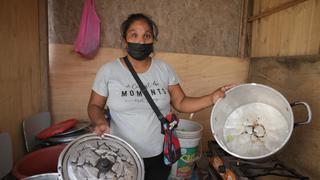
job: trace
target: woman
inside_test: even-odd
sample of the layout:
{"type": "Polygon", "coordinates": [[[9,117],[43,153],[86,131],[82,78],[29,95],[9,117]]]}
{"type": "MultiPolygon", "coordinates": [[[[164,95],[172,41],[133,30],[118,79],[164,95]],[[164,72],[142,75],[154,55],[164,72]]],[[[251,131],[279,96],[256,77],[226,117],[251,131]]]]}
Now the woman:
{"type": "MultiPolygon", "coordinates": [[[[170,172],[171,167],[164,164],[162,150],[163,137],[159,120],[140,90],[139,87],[124,62],[124,58],[119,58],[112,62],[106,64],[101,67],[96,76],[92,90],[90,100],[88,106],[88,114],[94,125],[94,130],[97,134],[108,133],[118,136],[128,142],[139,154],[143,158],[145,166],[145,179],[156,179],[163,180],[167,179],[170,172]],[[106,104],[109,108],[112,119],[109,124],[106,120],[104,114],[104,108],[106,104]]],[[[224,92],[233,86],[225,86],[208,95],[200,97],[187,97],[179,84],[179,80],[176,74],[169,65],[159,60],[151,58],[150,55],[153,51],[153,44],[157,39],[158,33],[158,29],[155,23],[148,17],[143,14],[132,14],[121,24],[121,32],[123,40],[127,53],[127,57],[151,96],[164,116],[170,112],[170,105],[179,112],[189,113],[198,111],[207,107],[211,106],[220,98],[224,96],[224,92]]]]}

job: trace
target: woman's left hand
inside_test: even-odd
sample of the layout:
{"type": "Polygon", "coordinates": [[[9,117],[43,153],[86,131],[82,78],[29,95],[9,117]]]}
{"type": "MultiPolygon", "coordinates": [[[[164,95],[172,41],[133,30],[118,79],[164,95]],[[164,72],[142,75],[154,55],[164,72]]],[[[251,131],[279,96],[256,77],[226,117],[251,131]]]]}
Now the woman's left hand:
{"type": "Polygon", "coordinates": [[[211,95],[213,104],[215,104],[219,99],[224,97],[225,96],[225,92],[230,89],[238,85],[239,84],[228,84],[230,85],[225,85],[214,91],[211,95]]]}

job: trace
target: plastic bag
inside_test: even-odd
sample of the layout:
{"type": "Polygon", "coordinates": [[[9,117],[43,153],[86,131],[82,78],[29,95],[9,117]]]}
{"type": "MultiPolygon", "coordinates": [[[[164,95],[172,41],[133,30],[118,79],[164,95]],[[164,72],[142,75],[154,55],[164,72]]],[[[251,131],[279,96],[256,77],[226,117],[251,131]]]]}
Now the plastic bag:
{"type": "Polygon", "coordinates": [[[94,0],[86,0],[85,3],[82,13],[82,14],[79,31],[75,42],[74,49],[76,52],[83,56],[87,58],[93,58],[96,54],[99,48],[100,42],[100,20],[98,16],[97,15],[94,3],[94,0]]]}

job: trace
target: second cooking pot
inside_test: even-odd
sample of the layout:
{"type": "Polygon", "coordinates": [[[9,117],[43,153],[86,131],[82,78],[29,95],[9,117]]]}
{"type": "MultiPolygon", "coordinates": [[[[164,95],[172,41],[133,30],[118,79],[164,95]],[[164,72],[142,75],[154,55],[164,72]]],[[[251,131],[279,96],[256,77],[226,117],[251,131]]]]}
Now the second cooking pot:
{"type": "Polygon", "coordinates": [[[304,102],[297,102],[290,105],[286,99],[282,94],[270,87],[260,84],[251,83],[238,86],[227,91],[225,98],[219,100],[212,109],[211,118],[211,129],[217,142],[225,151],[234,156],[243,159],[253,160],[254,159],[262,159],[272,155],[279,151],[288,141],[292,133],[294,126],[306,124],[311,121],[311,111],[309,105],[304,102]],[[307,121],[294,124],[294,118],[291,106],[295,105],[304,105],[308,113],[307,121]]]}

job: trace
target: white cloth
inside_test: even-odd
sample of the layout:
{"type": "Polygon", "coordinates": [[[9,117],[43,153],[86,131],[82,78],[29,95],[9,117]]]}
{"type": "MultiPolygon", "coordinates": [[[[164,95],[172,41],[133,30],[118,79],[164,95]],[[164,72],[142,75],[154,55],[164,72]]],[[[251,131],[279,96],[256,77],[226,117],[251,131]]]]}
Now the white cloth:
{"type": "MultiPolygon", "coordinates": [[[[163,146],[163,136],[161,133],[161,124],[156,115],[147,101],[129,70],[118,59],[102,66],[98,72],[92,88],[97,94],[107,97],[107,105],[109,108],[112,119],[110,125],[110,133],[121,138],[130,144],[139,154],[143,158],[156,156],[162,152],[163,146]]],[[[152,63],[147,71],[143,73],[138,73],[138,75],[163,115],[167,115],[170,111],[170,97],[168,89],[168,85],[175,85],[179,83],[179,80],[176,74],[170,66],[162,61],[156,59],[152,59],[152,63]]]]}

